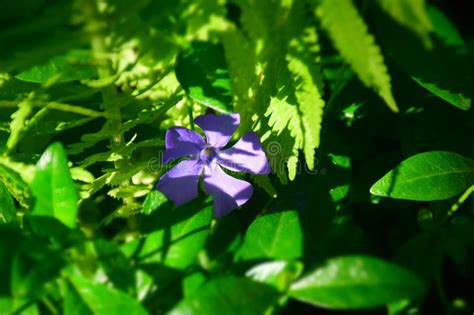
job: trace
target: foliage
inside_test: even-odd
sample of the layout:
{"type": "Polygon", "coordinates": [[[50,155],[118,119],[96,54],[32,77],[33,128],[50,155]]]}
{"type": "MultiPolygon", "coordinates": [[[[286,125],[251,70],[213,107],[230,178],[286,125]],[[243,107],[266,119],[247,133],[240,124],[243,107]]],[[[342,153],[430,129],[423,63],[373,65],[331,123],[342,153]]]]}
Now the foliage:
{"type": "Polygon", "coordinates": [[[343,310],[350,314],[471,314],[474,309],[474,208],[470,197],[474,189],[473,115],[471,111],[474,37],[467,10],[447,0],[429,2],[422,0],[203,0],[199,1],[20,0],[0,2],[0,271],[0,314],[337,314],[343,310]],[[201,193],[197,199],[178,207],[155,189],[156,181],[175,164],[162,164],[167,127],[182,126],[201,132],[192,119],[204,113],[240,113],[241,123],[231,143],[250,130],[258,133],[272,168],[271,174],[248,177],[255,191],[251,201],[220,220],[212,218],[212,200],[201,193]]]}

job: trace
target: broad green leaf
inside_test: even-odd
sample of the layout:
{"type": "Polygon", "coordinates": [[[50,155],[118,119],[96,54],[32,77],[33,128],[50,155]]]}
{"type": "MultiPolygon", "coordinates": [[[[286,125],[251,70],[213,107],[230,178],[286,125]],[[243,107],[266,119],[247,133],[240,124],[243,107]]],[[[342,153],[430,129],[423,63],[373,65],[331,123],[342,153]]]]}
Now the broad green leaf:
{"type": "Polygon", "coordinates": [[[219,315],[223,314],[234,315],[242,314],[251,315],[258,315],[265,314],[277,301],[278,295],[277,291],[269,286],[244,278],[230,277],[223,277],[208,282],[204,285],[190,297],[185,299],[174,308],[170,313],[172,315],[198,315],[202,314],[211,315],[219,315]]]}
{"type": "Polygon", "coordinates": [[[48,248],[45,244],[32,240],[28,240],[22,244],[21,248],[15,255],[12,263],[11,276],[11,289],[14,296],[21,297],[39,297],[42,293],[42,289],[45,284],[56,277],[65,263],[64,259],[58,251],[48,248]]]}
{"type": "Polygon", "coordinates": [[[289,292],[290,296],[298,300],[318,306],[334,309],[356,309],[377,307],[404,299],[409,299],[421,296],[426,292],[425,284],[413,273],[394,264],[377,258],[365,256],[344,256],[331,259],[293,284],[289,292]]]}
{"type": "Polygon", "coordinates": [[[453,24],[444,14],[434,7],[429,7],[428,12],[433,28],[431,49],[424,46],[417,37],[408,30],[400,27],[388,17],[378,16],[376,24],[380,31],[383,43],[393,58],[407,74],[411,76],[416,82],[438,97],[459,108],[465,110],[470,108],[472,96],[472,83],[471,68],[469,64],[469,57],[467,48],[461,36],[453,24]]]}
{"type": "Polygon", "coordinates": [[[231,83],[223,51],[219,46],[206,42],[193,42],[189,49],[179,54],[175,71],[178,80],[186,92],[195,102],[211,108],[217,111],[227,113],[232,112],[232,100],[231,83]]]}
{"type": "Polygon", "coordinates": [[[372,194],[380,196],[401,199],[424,201],[442,200],[450,198],[460,194],[467,189],[470,185],[474,184],[474,160],[469,159],[455,153],[440,151],[433,151],[415,155],[404,161],[384,176],[373,185],[370,190],[372,194]]]}
{"type": "Polygon", "coordinates": [[[92,63],[90,54],[88,51],[80,50],[71,50],[71,51],[63,55],[58,56],[51,59],[47,62],[29,69],[16,75],[16,78],[23,81],[35,83],[46,83],[51,80],[57,82],[67,82],[71,81],[95,78],[97,75],[96,68],[92,63]]]}
{"type": "Polygon", "coordinates": [[[13,199],[8,191],[2,181],[0,181],[0,224],[3,220],[4,223],[12,222],[16,221],[16,210],[13,199]]]}
{"type": "Polygon", "coordinates": [[[123,292],[111,288],[104,284],[95,283],[85,278],[74,276],[70,278],[73,286],[92,312],[95,314],[108,315],[122,314],[133,315],[145,315],[149,313],[140,305],[138,301],[123,292]]]}
{"type": "Polygon", "coordinates": [[[64,315],[93,315],[92,311],[82,299],[78,293],[73,286],[69,283],[65,281],[63,291],[64,300],[63,309],[64,315]]]}
{"type": "Polygon", "coordinates": [[[198,271],[184,278],[182,283],[183,285],[183,292],[185,297],[189,297],[195,294],[199,289],[202,285],[206,283],[207,279],[206,275],[202,272],[198,271]]]}
{"type": "Polygon", "coordinates": [[[159,191],[157,190],[153,190],[147,195],[143,204],[143,207],[141,212],[146,215],[150,214],[168,201],[167,197],[159,191]]]}
{"type": "Polygon", "coordinates": [[[35,204],[32,211],[32,215],[50,216],[56,218],[68,227],[74,227],[76,219],[78,196],[69,170],[68,163],[65,151],[60,143],[53,143],[45,151],[36,165],[35,174],[31,184],[32,193],[35,199],[35,204]]]}
{"type": "Polygon", "coordinates": [[[246,233],[242,247],[238,254],[240,258],[245,260],[269,258],[276,259],[295,259],[301,257],[303,249],[303,238],[298,213],[294,210],[287,210],[283,211],[276,211],[269,213],[257,218],[249,227],[246,233]]]}
{"type": "Polygon", "coordinates": [[[131,263],[120,250],[116,245],[103,239],[94,240],[94,246],[97,256],[97,260],[103,268],[107,276],[116,288],[126,292],[133,293],[135,282],[134,275],[131,263]]]}
{"type": "Polygon", "coordinates": [[[12,263],[23,241],[24,237],[20,228],[17,224],[9,223],[11,224],[0,224],[0,239],[5,240],[0,247],[0,279],[3,279],[0,282],[0,296],[11,296],[11,285],[12,267],[12,263]]]}
{"type": "Polygon", "coordinates": [[[253,267],[246,272],[246,276],[254,280],[255,281],[264,283],[274,287],[280,291],[284,291],[288,289],[292,282],[298,278],[301,274],[303,270],[303,264],[299,262],[295,261],[285,261],[272,261],[259,264],[253,267]]]}
{"type": "Polygon", "coordinates": [[[159,230],[153,232],[148,235],[143,245],[140,255],[142,262],[147,263],[155,262],[162,263],[169,267],[180,269],[184,269],[194,262],[198,253],[204,245],[209,234],[209,229],[212,218],[212,205],[207,205],[203,206],[199,204],[199,199],[182,207],[168,209],[168,213],[164,211],[155,214],[161,219],[160,221],[163,226],[156,226],[159,230]],[[186,216],[187,214],[189,217],[180,218],[180,216],[186,216]],[[173,221],[179,219],[178,223],[173,221]]]}
{"type": "Polygon", "coordinates": [[[377,2],[382,9],[386,12],[396,21],[402,26],[407,28],[416,34],[424,43],[425,47],[430,48],[432,44],[430,37],[430,33],[433,27],[427,12],[425,0],[399,0],[395,1],[391,0],[378,0],[377,2]]]}
{"type": "Polygon", "coordinates": [[[398,112],[398,108],[392,93],[390,78],[379,47],[376,43],[373,35],[369,33],[367,26],[351,0],[340,0],[336,1],[328,0],[322,0],[317,3],[316,14],[321,21],[322,27],[326,30],[334,45],[343,57],[350,65],[359,78],[366,86],[375,90],[385,102],[392,111],[398,112]]]}
{"type": "Polygon", "coordinates": [[[32,304],[26,307],[25,306],[29,301],[28,299],[16,298],[12,298],[0,296],[0,314],[19,314],[18,311],[21,307],[21,315],[40,315],[40,313],[37,304],[32,304]]]}

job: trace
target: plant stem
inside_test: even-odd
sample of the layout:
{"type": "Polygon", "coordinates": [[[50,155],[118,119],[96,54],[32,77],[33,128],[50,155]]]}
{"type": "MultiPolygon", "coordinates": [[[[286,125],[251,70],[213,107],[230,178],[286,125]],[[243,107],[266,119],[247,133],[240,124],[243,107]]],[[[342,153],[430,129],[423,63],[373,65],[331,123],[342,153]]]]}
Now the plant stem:
{"type": "MultiPolygon", "coordinates": [[[[90,7],[86,9],[89,10],[85,13],[89,15],[89,29],[91,32],[91,43],[93,54],[97,61],[97,70],[99,79],[110,78],[113,74],[113,70],[109,59],[104,56],[108,55],[108,48],[105,39],[106,35],[105,30],[107,29],[97,9],[95,1],[90,1],[90,7]]],[[[125,142],[123,134],[119,131],[122,125],[122,119],[120,107],[118,105],[116,88],[113,83],[101,87],[101,92],[103,100],[103,107],[107,120],[108,127],[112,130],[117,131],[109,139],[112,151],[125,146],[125,142]]],[[[115,169],[123,169],[128,165],[128,161],[125,159],[121,159],[114,162],[115,169]]],[[[122,183],[122,186],[128,186],[128,181],[122,183]]]]}
{"type": "Polygon", "coordinates": [[[328,101],[325,108],[326,108],[324,115],[328,115],[329,112],[331,107],[337,96],[342,88],[344,75],[347,68],[347,64],[343,63],[339,71],[339,74],[336,83],[328,101]]]}
{"type": "Polygon", "coordinates": [[[193,114],[193,106],[192,100],[190,100],[187,96],[186,98],[186,103],[188,114],[190,121],[190,126],[192,130],[195,130],[193,114]]]}
{"type": "MultiPolygon", "coordinates": [[[[41,101],[33,100],[29,102],[32,107],[38,107],[44,109],[50,109],[73,113],[85,116],[94,117],[99,117],[104,116],[102,113],[94,110],[73,105],[56,102],[41,101]]],[[[18,101],[8,101],[2,100],[0,103],[0,107],[9,107],[13,108],[18,106],[18,101]]]]}
{"type": "Polygon", "coordinates": [[[467,199],[474,191],[474,185],[472,185],[466,190],[456,202],[452,205],[445,218],[442,220],[441,225],[445,224],[455,213],[467,199]]]}

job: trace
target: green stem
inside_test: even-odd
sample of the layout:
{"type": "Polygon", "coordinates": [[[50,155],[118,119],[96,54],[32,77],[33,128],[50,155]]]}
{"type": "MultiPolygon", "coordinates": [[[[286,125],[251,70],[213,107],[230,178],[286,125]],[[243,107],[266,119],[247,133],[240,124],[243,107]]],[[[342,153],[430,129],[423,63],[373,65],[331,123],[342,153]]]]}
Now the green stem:
{"type": "MultiPolygon", "coordinates": [[[[104,116],[103,113],[93,110],[73,105],[56,102],[40,101],[28,101],[32,107],[38,107],[44,109],[51,109],[60,111],[69,112],[85,116],[94,117],[99,117],[104,116]]],[[[18,106],[18,101],[8,101],[4,100],[0,102],[0,107],[8,107],[13,108],[18,106]]]]}
{"type": "Polygon", "coordinates": [[[345,72],[348,65],[344,63],[341,67],[339,73],[338,78],[335,85],[330,97],[326,105],[325,116],[329,113],[331,107],[340,91],[342,87],[344,75],[345,72]]]}
{"type": "Polygon", "coordinates": [[[467,199],[474,191],[474,185],[473,185],[469,187],[461,196],[451,207],[443,221],[442,220],[441,225],[445,224],[455,213],[467,199]]]}
{"type": "Polygon", "coordinates": [[[186,103],[188,114],[190,121],[190,126],[192,130],[195,130],[193,114],[193,109],[192,102],[187,96],[186,99],[186,103]]]}
{"type": "MultiPolygon", "coordinates": [[[[89,29],[91,32],[91,45],[94,56],[97,61],[97,70],[99,78],[100,79],[108,78],[114,75],[110,61],[107,57],[109,54],[105,39],[106,35],[106,26],[102,20],[100,15],[97,9],[95,1],[90,1],[90,7],[86,8],[86,12],[89,16],[89,29]]],[[[103,100],[103,106],[107,119],[107,123],[110,130],[114,130],[117,132],[111,136],[109,140],[112,150],[115,150],[126,145],[123,134],[119,130],[121,129],[122,123],[121,109],[118,105],[117,91],[113,83],[104,86],[100,89],[103,100]]],[[[121,159],[114,162],[115,169],[122,169],[127,167],[128,163],[127,159],[121,159]]],[[[122,186],[128,186],[128,181],[122,183],[122,186]]]]}
{"type": "Polygon", "coordinates": [[[438,273],[435,277],[435,282],[436,290],[440,299],[440,301],[444,309],[444,313],[447,314],[452,314],[451,310],[448,297],[447,297],[443,287],[441,276],[439,271],[438,273]]]}

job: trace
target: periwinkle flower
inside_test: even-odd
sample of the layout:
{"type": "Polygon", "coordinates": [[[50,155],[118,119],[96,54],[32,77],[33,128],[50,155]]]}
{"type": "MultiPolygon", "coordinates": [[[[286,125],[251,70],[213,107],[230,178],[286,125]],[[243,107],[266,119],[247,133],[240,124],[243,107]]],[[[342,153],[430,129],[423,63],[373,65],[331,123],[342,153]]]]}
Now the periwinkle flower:
{"type": "Polygon", "coordinates": [[[247,202],[253,194],[253,189],[250,183],[233,177],[225,173],[222,167],[232,171],[256,174],[267,174],[271,171],[268,162],[257,134],[253,132],[246,133],[232,148],[224,149],[240,122],[240,115],[236,113],[228,115],[218,115],[210,114],[197,117],[194,121],[204,132],[206,140],[198,133],[183,127],[172,127],[167,130],[165,143],[166,149],[163,160],[164,163],[183,157],[189,157],[183,160],[161,177],[156,187],[177,205],[181,205],[197,197],[198,193],[198,183],[202,173],[204,191],[214,197],[214,215],[220,218],[247,202]]]}

